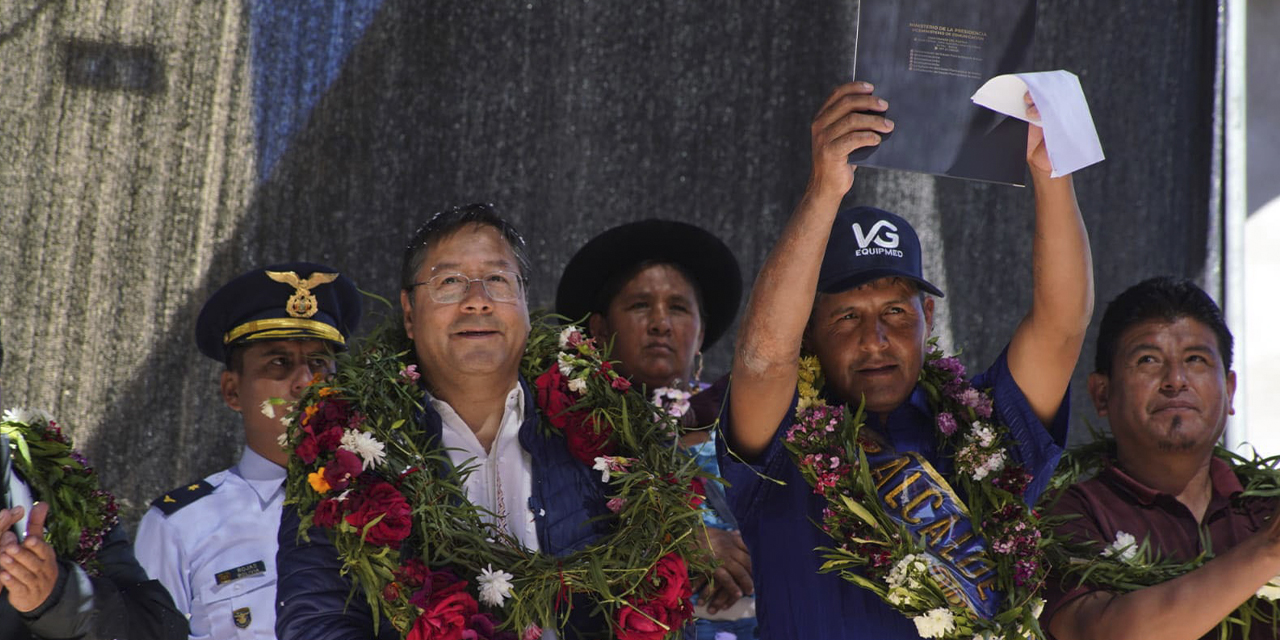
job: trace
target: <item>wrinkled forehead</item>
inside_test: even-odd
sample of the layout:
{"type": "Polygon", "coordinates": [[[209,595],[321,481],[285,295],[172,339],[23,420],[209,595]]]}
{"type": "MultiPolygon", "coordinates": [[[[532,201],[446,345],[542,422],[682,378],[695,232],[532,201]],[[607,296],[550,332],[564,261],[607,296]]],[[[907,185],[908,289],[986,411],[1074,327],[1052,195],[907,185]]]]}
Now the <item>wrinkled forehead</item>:
{"type": "Polygon", "coordinates": [[[918,298],[921,291],[918,285],[910,279],[896,276],[890,276],[876,279],[840,292],[830,293],[818,292],[815,298],[814,308],[829,308],[833,305],[849,306],[853,305],[881,303],[892,300],[918,298]]]}

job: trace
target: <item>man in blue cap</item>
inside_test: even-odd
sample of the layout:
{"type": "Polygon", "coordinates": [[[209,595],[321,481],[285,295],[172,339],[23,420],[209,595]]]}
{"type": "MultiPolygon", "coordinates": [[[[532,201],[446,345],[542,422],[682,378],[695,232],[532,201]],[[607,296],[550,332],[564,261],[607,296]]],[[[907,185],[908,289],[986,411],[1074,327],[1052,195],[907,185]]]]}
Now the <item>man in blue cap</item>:
{"type": "Polygon", "coordinates": [[[201,353],[225,364],[219,387],[224,403],[242,416],[247,444],[238,465],[157,497],[141,521],[135,547],[141,564],[170,591],[179,609],[190,617],[191,638],[274,638],[277,530],[280,522],[288,455],[278,442],[286,430],[282,419],[315,375],[331,372],[333,349],[344,349],[361,316],[360,294],[351,280],[329,266],[307,263],[291,263],[255,269],[222,286],[205,304],[197,320],[196,341],[201,353]]]}
{"type": "MultiPolygon", "coordinates": [[[[943,293],[922,277],[919,240],[905,219],[874,208],[837,211],[855,176],[848,153],[878,143],[895,125],[881,114],[889,107],[866,82],[841,85],[828,99],[812,124],[812,169],[807,191],[760,272],[739,334],[724,425],[731,455],[721,454],[722,469],[730,480],[729,498],[753,556],[761,637],[818,640],[919,637],[911,620],[836,573],[818,574],[822,559],[816,548],[839,545],[817,527],[827,500],[807,484],[781,441],[795,415],[799,359],[803,348],[818,357],[827,384],[823,391],[829,404],[866,402],[867,422],[897,453],[914,452],[946,474],[949,459],[939,453],[935,413],[918,381],[932,328],[933,298],[943,293]]],[[[1032,305],[997,362],[974,380],[974,387],[990,389],[995,417],[1009,429],[1014,459],[1034,477],[1024,496],[1031,502],[1042,491],[1061,453],[1067,426],[1067,388],[1092,313],[1093,297],[1090,249],[1069,177],[1053,178],[1040,128],[1030,126],[1027,153],[1036,195],[1032,305]]]]}

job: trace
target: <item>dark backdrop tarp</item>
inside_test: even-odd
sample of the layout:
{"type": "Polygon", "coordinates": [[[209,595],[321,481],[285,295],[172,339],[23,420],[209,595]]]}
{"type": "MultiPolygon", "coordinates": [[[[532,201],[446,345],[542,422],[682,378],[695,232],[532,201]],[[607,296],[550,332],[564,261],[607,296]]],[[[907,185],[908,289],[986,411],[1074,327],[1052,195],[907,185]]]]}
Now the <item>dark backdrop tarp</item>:
{"type": "MultiPolygon", "coordinates": [[[[0,212],[5,402],[46,407],[61,415],[134,516],[158,492],[233,463],[241,440],[236,417],[216,399],[217,365],[198,356],[190,334],[203,298],[230,276],[260,263],[308,258],[337,266],[370,291],[393,297],[401,245],[418,223],[452,202],[492,201],[522,228],[534,254],[533,303],[549,304],[560,269],[581,242],[613,224],[654,216],[692,221],[722,236],[739,255],[747,286],[803,189],[808,167],[808,121],[831,88],[849,78],[857,2],[762,1],[508,2],[390,0],[271,2],[144,3],[139,0],[19,1],[0,7],[0,212]],[[66,71],[76,42],[100,43],[114,66],[86,80],[66,71]]],[[[1076,175],[1076,188],[1093,241],[1099,307],[1128,284],[1155,273],[1217,277],[1216,216],[1210,188],[1218,17],[1216,3],[1169,0],[1044,0],[1038,10],[1036,67],[1074,70],[1087,91],[1108,160],[1076,175]]],[[[996,357],[1030,301],[1031,191],[864,168],[849,200],[894,210],[916,223],[931,250],[927,271],[948,291],[937,331],[975,367],[996,357]]],[[[708,372],[727,371],[729,339],[708,355],[708,372]]],[[[1078,383],[1074,407],[1087,407],[1078,383]]]]}

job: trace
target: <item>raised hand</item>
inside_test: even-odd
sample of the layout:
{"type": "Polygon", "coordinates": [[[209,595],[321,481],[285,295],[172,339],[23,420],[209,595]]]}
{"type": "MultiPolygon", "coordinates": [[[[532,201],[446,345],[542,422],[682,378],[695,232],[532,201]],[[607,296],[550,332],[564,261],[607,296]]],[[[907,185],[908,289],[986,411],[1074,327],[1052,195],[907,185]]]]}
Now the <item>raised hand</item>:
{"type": "Polygon", "coordinates": [[[33,507],[26,537],[20,544],[16,535],[8,529],[23,516],[23,507],[18,507],[0,512],[0,528],[4,529],[0,537],[0,588],[7,592],[9,603],[19,612],[29,612],[43,604],[51,594],[57,581],[59,570],[55,551],[44,539],[43,529],[49,510],[48,503],[39,503],[33,507]]]}
{"type": "Polygon", "coordinates": [[[879,145],[882,135],[893,130],[893,122],[879,114],[889,108],[886,101],[873,95],[873,85],[865,82],[853,82],[839,87],[829,96],[813,120],[811,127],[812,157],[813,165],[810,188],[838,190],[843,195],[852,185],[854,167],[848,164],[848,155],[861,147],[879,145]]]}
{"type": "MultiPolygon", "coordinates": [[[[1027,152],[1026,159],[1032,169],[1042,173],[1052,173],[1052,168],[1044,141],[1043,130],[1041,126],[1029,123],[1028,132],[1027,152]]],[[[1027,106],[1026,114],[1028,118],[1039,120],[1040,114],[1029,92],[1024,95],[1024,102],[1027,106]]]]}

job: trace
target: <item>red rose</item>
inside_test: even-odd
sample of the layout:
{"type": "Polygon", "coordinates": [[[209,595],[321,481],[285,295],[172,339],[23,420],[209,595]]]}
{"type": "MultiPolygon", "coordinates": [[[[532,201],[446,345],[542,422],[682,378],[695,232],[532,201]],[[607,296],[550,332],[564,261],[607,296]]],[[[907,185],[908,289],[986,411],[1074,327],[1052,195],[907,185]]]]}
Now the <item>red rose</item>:
{"type": "Polygon", "coordinates": [[[691,614],[691,603],[692,589],[689,580],[687,566],[681,557],[674,553],[668,553],[659,560],[649,574],[649,579],[653,581],[656,591],[653,600],[665,605],[678,615],[684,612],[691,614]]]}
{"type": "Polygon", "coordinates": [[[332,499],[324,499],[317,505],[313,520],[314,525],[326,528],[334,528],[342,518],[342,507],[339,501],[332,499]]]}
{"type": "Polygon", "coordinates": [[[672,629],[679,628],[671,622],[669,609],[662,604],[657,602],[634,603],[630,601],[619,609],[616,618],[616,624],[617,640],[662,640],[672,629]]]}
{"type": "Polygon", "coordinates": [[[455,591],[441,598],[432,598],[416,621],[405,640],[461,640],[472,617],[478,613],[478,602],[464,591],[455,591]]]}
{"type": "Polygon", "coordinates": [[[318,450],[325,452],[330,452],[338,449],[344,432],[341,427],[335,426],[314,431],[318,450]]]}
{"type": "Polygon", "coordinates": [[[362,463],[359,457],[352,452],[344,449],[340,449],[336,452],[334,460],[324,467],[323,479],[334,490],[340,491],[346,489],[354,478],[360,474],[362,469],[362,463]]]}
{"type": "Polygon", "coordinates": [[[365,540],[371,544],[382,545],[392,545],[397,544],[407,537],[411,529],[411,510],[406,500],[393,486],[386,482],[379,481],[350,499],[354,502],[353,512],[345,517],[346,522],[361,531],[372,521],[379,516],[383,516],[381,520],[370,528],[365,536],[365,540]]]}
{"type": "Polygon", "coordinates": [[[428,567],[418,558],[412,558],[394,572],[396,579],[413,588],[421,587],[430,577],[432,573],[428,567]]]}
{"type": "Polygon", "coordinates": [[[331,427],[343,427],[350,419],[350,406],[347,401],[336,399],[323,399],[314,405],[317,411],[305,422],[318,433],[331,427]]]}
{"type": "Polygon", "coordinates": [[[537,404],[553,427],[563,430],[567,428],[571,422],[579,422],[583,419],[581,412],[570,412],[569,409],[577,403],[567,387],[567,382],[556,364],[534,381],[537,391],[537,404]]]}
{"type": "Polygon", "coordinates": [[[316,437],[308,433],[304,435],[295,450],[296,454],[302,462],[309,465],[314,463],[319,453],[319,445],[316,437]]]}
{"type": "Polygon", "coordinates": [[[613,455],[616,445],[612,440],[612,429],[609,425],[591,420],[581,422],[565,430],[568,449],[573,456],[588,466],[593,466],[596,457],[613,455]]]}

